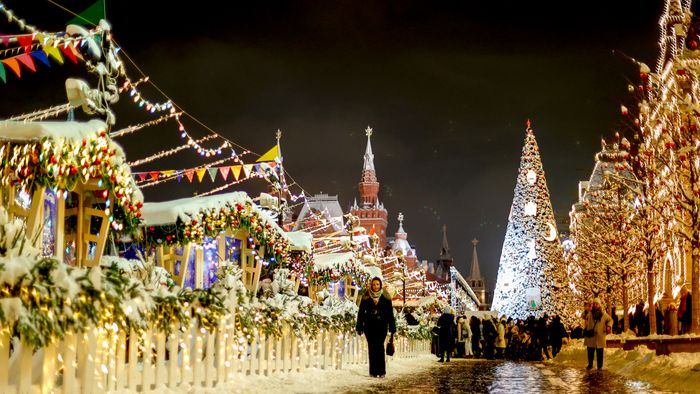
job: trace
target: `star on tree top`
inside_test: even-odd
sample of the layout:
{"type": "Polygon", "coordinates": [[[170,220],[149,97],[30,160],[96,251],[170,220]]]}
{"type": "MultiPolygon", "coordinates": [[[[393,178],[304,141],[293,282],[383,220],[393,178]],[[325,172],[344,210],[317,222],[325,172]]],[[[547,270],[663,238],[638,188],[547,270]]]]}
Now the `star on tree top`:
{"type": "Polygon", "coordinates": [[[369,126],[368,126],[365,131],[367,136],[370,137],[373,133],[373,129],[369,126]]]}

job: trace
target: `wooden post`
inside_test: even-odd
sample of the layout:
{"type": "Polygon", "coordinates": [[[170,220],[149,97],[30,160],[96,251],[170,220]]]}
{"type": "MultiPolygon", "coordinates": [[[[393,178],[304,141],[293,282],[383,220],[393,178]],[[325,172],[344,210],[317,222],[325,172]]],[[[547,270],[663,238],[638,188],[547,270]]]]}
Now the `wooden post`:
{"type": "Polygon", "coordinates": [[[128,343],[128,367],[127,384],[129,389],[135,391],[137,388],[137,383],[139,380],[137,376],[138,353],[139,339],[137,333],[132,329],[129,334],[128,343]]]}
{"type": "Polygon", "coordinates": [[[143,352],[142,350],[143,357],[142,366],[143,364],[142,381],[142,391],[146,392],[151,390],[151,385],[154,380],[153,377],[152,356],[153,352],[153,334],[152,329],[148,329],[143,332],[143,352]]]}
{"type": "Polygon", "coordinates": [[[9,383],[8,379],[10,348],[10,343],[11,338],[8,329],[3,329],[0,333],[0,389],[3,389],[7,387],[9,383]]]}
{"type": "Polygon", "coordinates": [[[216,357],[215,350],[216,331],[207,331],[205,336],[206,340],[206,357],[204,361],[205,365],[205,387],[209,388],[213,387],[213,384],[216,373],[215,365],[215,361],[216,357]]]}
{"type": "MultiPolygon", "coordinates": [[[[42,369],[41,392],[44,393],[49,393],[53,392],[56,378],[56,344],[51,341],[44,349],[43,356],[42,369]]],[[[0,387],[2,387],[1,383],[0,387]]]]}
{"type": "Polygon", "coordinates": [[[116,353],[116,363],[115,386],[115,390],[121,390],[125,385],[126,379],[127,377],[125,373],[126,355],[126,335],[123,329],[118,332],[117,340],[116,353]]]}
{"type": "Polygon", "coordinates": [[[198,324],[194,332],[194,336],[195,340],[194,345],[194,349],[191,356],[191,366],[193,373],[192,385],[195,390],[200,387],[201,387],[203,379],[202,372],[202,366],[203,340],[202,336],[204,335],[200,331],[198,324]]]}
{"type": "Polygon", "coordinates": [[[216,349],[217,353],[216,360],[216,386],[221,387],[224,383],[226,379],[226,369],[225,367],[226,353],[231,351],[226,347],[227,329],[226,331],[227,319],[225,318],[220,321],[220,322],[216,331],[216,340],[217,344],[216,349]]]}
{"type": "Polygon", "coordinates": [[[20,348],[19,361],[20,364],[18,380],[19,383],[18,388],[18,393],[20,394],[31,393],[32,373],[32,357],[34,349],[33,347],[22,344],[20,348]]]}
{"type": "Polygon", "coordinates": [[[169,388],[176,388],[178,380],[178,365],[179,359],[180,339],[179,330],[173,330],[168,337],[168,344],[167,344],[169,356],[168,365],[168,374],[167,384],[169,388]]]}
{"type": "Polygon", "coordinates": [[[156,374],[155,379],[155,388],[159,387],[167,383],[166,360],[166,341],[165,334],[161,332],[155,332],[156,344],[156,361],[155,370],[156,374]]]}

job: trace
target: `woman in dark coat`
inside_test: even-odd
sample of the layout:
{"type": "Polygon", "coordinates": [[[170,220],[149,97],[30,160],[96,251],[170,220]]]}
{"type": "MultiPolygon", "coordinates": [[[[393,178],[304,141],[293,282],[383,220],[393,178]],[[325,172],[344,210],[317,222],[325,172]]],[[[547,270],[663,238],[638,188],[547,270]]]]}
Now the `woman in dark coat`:
{"type": "Polygon", "coordinates": [[[370,281],[370,288],[366,291],[361,300],[358,313],[356,329],[358,335],[365,334],[368,344],[369,366],[369,372],[372,377],[382,377],[386,375],[385,352],[384,343],[388,332],[391,332],[390,342],[393,342],[393,338],[396,328],[391,298],[382,288],[382,282],[380,278],[376,277],[370,281]]]}

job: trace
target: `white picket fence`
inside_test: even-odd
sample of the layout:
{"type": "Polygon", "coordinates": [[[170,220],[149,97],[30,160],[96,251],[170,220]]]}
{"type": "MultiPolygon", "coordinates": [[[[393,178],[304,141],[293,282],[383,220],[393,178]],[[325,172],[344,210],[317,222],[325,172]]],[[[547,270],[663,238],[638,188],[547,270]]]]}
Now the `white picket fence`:
{"type": "MultiPolygon", "coordinates": [[[[314,338],[300,339],[287,330],[281,339],[255,335],[250,342],[244,338],[240,338],[231,321],[224,320],[213,333],[198,327],[194,322],[186,332],[178,331],[168,336],[151,330],[139,335],[126,336],[124,332],[114,332],[108,329],[94,329],[82,334],[68,334],[63,340],[39,349],[24,347],[15,341],[15,349],[10,350],[11,337],[6,330],[0,333],[0,393],[101,393],[127,389],[142,392],[154,390],[158,387],[176,388],[182,386],[193,388],[206,388],[219,387],[244,375],[269,375],[281,372],[301,372],[309,368],[340,369],[345,365],[367,363],[367,347],[365,338],[354,335],[349,336],[327,331],[321,332],[314,338]]],[[[396,337],[394,358],[407,358],[430,352],[429,342],[396,337]]]]}

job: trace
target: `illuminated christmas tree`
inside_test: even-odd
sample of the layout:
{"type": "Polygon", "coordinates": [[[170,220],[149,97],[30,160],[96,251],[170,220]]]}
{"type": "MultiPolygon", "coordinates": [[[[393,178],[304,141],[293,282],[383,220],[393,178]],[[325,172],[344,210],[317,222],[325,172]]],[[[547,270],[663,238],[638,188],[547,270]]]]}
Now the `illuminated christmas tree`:
{"type": "Polygon", "coordinates": [[[532,315],[540,316],[545,313],[550,315],[558,313],[561,309],[559,302],[565,303],[565,298],[559,296],[569,292],[565,280],[565,266],[563,260],[563,252],[557,234],[557,230],[545,177],[535,136],[528,121],[526,136],[505,238],[502,250],[492,309],[513,318],[525,318],[532,315]]]}

